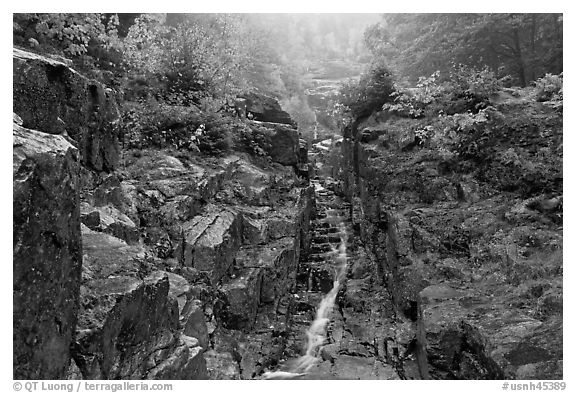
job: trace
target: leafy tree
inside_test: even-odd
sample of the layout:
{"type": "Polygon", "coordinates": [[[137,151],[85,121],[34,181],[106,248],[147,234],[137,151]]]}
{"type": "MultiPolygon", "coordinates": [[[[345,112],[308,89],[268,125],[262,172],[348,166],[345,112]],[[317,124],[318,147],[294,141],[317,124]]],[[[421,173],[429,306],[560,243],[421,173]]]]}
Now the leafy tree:
{"type": "Polygon", "coordinates": [[[143,14],[135,20],[124,42],[127,61],[130,67],[144,74],[152,75],[160,79],[165,85],[164,95],[180,103],[192,101],[197,102],[203,97],[224,97],[232,95],[241,90],[244,84],[244,72],[253,64],[254,42],[250,29],[243,22],[243,16],[222,14],[212,15],[187,14],[175,16],[158,14],[143,14]]]}
{"type": "Polygon", "coordinates": [[[436,70],[447,71],[453,63],[460,63],[471,66],[488,67],[500,77],[510,74],[515,76],[517,84],[523,86],[548,72],[556,74],[562,72],[562,15],[556,14],[392,14],[383,16],[382,21],[368,28],[365,33],[366,44],[373,54],[388,63],[390,67],[413,80],[422,75],[429,75],[436,70]]]}
{"type": "Polygon", "coordinates": [[[393,101],[393,93],[395,90],[392,74],[386,66],[379,64],[374,64],[367,73],[363,74],[358,82],[350,82],[341,89],[340,94],[340,102],[350,110],[352,116],[358,119],[367,117],[375,111],[381,110],[385,103],[393,101]]]}
{"type": "Polygon", "coordinates": [[[21,33],[17,36],[21,42],[32,39],[36,40],[39,44],[44,44],[61,50],[66,54],[72,56],[79,56],[87,53],[91,41],[97,41],[99,45],[109,48],[118,44],[117,30],[118,20],[115,16],[109,17],[96,13],[89,14],[75,13],[36,13],[32,14],[14,14],[14,23],[18,25],[21,33]]]}

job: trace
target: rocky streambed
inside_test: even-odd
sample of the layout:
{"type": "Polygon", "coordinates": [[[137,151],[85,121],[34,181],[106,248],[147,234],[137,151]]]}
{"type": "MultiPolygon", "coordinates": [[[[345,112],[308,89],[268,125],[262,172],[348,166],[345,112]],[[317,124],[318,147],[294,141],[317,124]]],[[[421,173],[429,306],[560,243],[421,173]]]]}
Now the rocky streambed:
{"type": "Polygon", "coordinates": [[[117,113],[114,95],[98,82],[85,78],[60,61],[15,50],[14,162],[13,167],[14,207],[14,379],[262,379],[274,372],[290,372],[308,347],[307,333],[337,276],[335,261],[344,257],[346,268],[323,329],[321,344],[314,347],[312,366],[297,379],[427,379],[562,378],[562,279],[561,236],[554,210],[535,210],[545,199],[523,200],[518,196],[486,191],[474,177],[445,170],[446,163],[427,164],[425,158],[396,146],[384,127],[365,133],[361,127],[345,130],[344,138],[325,149],[307,146],[290,124],[244,120],[248,127],[256,123],[266,139],[266,154],[257,156],[237,151],[215,157],[174,149],[120,150],[114,125],[117,113]]]}

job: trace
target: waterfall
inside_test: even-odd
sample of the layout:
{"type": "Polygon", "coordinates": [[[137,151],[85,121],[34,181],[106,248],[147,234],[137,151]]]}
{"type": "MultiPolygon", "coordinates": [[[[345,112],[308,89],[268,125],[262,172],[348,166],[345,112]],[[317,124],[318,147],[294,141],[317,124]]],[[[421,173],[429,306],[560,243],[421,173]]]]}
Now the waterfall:
{"type": "MultiPolygon", "coordinates": [[[[288,379],[304,375],[317,363],[318,359],[316,356],[320,347],[324,344],[326,337],[326,327],[330,321],[330,317],[342,280],[345,278],[347,266],[347,251],[346,251],[348,236],[344,224],[340,221],[340,243],[337,249],[333,248],[333,254],[334,280],[333,287],[330,291],[321,301],[318,307],[315,318],[307,332],[307,345],[305,354],[296,360],[289,371],[285,371],[267,372],[262,375],[266,379],[279,378],[288,379]]],[[[338,217],[332,216],[327,219],[340,220],[338,217]]]]}

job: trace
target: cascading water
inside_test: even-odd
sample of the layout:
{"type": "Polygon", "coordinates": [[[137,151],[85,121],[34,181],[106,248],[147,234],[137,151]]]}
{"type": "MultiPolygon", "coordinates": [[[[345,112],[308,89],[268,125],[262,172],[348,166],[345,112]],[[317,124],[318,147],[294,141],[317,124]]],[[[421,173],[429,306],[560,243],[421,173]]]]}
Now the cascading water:
{"type": "MultiPolygon", "coordinates": [[[[337,249],[333,248],[333,256],[334,278],[333,287],[330,291],[321,301],[318,307],[315,318],[307,332],[307,345],[305,354],[296,360],[288,371],[283,371],[267,372],[263,374],[264,379],[274,379],[278,378],[287,379],[305,375],[318,361],[317,354],[320,348],[324,343],[326,339],[326,328],[330,320],[330,316],[342,281],[346,277],[347,261],[347,253],[346,249],[347,245],[348,237],[344,224],[340,221],[339,225],[340,233],[340,243],[337,249]]],[[[335,211],[327,211],[328,215],[327,220],[341,221],[339,217],[334,215],[335,211]]]]}

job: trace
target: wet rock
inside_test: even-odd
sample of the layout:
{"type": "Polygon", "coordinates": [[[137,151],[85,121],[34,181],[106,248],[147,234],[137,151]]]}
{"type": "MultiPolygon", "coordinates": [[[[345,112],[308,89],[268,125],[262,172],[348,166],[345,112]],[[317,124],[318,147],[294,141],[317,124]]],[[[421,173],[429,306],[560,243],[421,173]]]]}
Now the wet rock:
{"type": "Polygon", "coordinates": [[[268,238],[274,240],[279,239],[283,237],[289,236],[293,236],[295,232],[293,217],[289,219],[275,218],[270,219],[266,220],[266,226],[267,234],[268,238]]]}
{"type": "Polygon", "coordinates": [[[206,367],[206,361],[202,353],[202,347],[198,346],[198,341],[191,337],[185,335],[181,335],[176,348],[169,357],[149,371],[146,377],[147,379],[164,380],[184,379],[197,380],[208,379],[208,373],[206,367]]]}
{"type": "Polygon", "coordinates": [[[198,340],[191,341],[181,334],[179,327],[179,299],[188,296],[189,286],[183,278],[169,273],[159,272],[148,274],[150,269],[142,246],[131,246],[113,236],[83,228],[84,257],[83,284],[81,290],[81,304],[76,341],[73,347],[73,356],[84,378],[113,379],[142,379],[151,378],[192,379],[205,377],[205,369],[198,340]]]}
{"type": "Polygon", "coordinates": [[[150,274],[146,279],[151,280],[160,279],[164,277],[167,277],[169,281],[169,295],[177,301],[179,312],[181,315],[185,306],[188,302],[191,295],[191,287],[188,282],[185,278],[176,274],[159,270],[150,274]]]}
{"type": "Polygon", "coordinates": [[[243,215],[242,228],[243,226],[243,239],[245,244],[250,244],[254,245],[261,244],[265,243],[268,239],[267,229],[266,224],[266,220],[262,219],[257,219],[249,217],[250,216],[243,215]]]}
{"type": "Polygon", "coordinates": [[[254,324],[257,311],[258,310],[260,289],[262,284],[262,270],[257,268],[246,268],[241,271],[237,277],[235,277],[221,286],[221,290],[224,294],[225,300],[225,304],[223,310],[221,310],[219,317],[225,327],[229,329],[240,330],[250,330],[254,324]]]}
{"type": "Polygon", "coordinates": [[[374,358],[363,358],[354,356],[342,355],[335,360],[333,368],[333,373],[343,379],[364,380],[368,379],[383,380],[395,380],[400,379],[393,367],[380,362],[374,358]]]}
{"type": "Polygon", "coordinates": [[[445,285],[436,285],[427,288],[421,292],[425,303],[422,323],[426,332],[428,359],[433,366],[453,377],[484,379],[507,378],[537,379],[546,373],[552,372],[556,377],[562,373],[558,365],[562,358],[560,326],[557,318],[545,325],[541,322],[518,312],[500,299],[453,289],[445,285]]]}
{"type": "Polygon", "coordinates": [[[252,113],[254,120],[273,123],[280,123],[292,125],[296,123],[291,119],[289,114],[281,109],[281,106],[275,98],[266,96],[262,94],[254,92],[251,93],[245,94],[241,97],[245,100],[246,108],[246,112],[252,113]]]}
{"type": "Polygon", "coordinates": [[[111,174],[103,179],[101,184],[93,191],[92,201],[94,206],[98,207],[110,205],[113,206],[126,215],[136,224],[139,223],[138,209],[136,204],[138,192],[135,185],[130,181],[121,180],[117,175],[111,174]]]}
{"type": "Polygon", "coordinates": [[[78,151],[62,137],[26,129],[15,123],[13,127],[13,341],[14,349],[13,375],[15,379],[63,379],[70,360],[69,348],[73,338],[77,319],[82,259],[82,245],[81,241],[78,179],[79,163],[78,151]]]}
{"type": "Polygon", "coordinates": [[[240,369],[238,364],[230,353],[226,352],[221,353],[211,350],[204,353],[204,356],[206,360],[206,365],[208,372],[208,379],[215,380],[237,380],[241,379],[240,369]]]}
{"type": "Polygon", "coordinates": [[[291,237],[286,237],[262,246],[244,247],[237,253],[236,262],[237,266],[243,269],[257,269],[261,271],[262,277],[261,287],[257,292],[256,299],[261,302],[268,303],[283,296],[294,284],[297,265],[296,253],[294,249],[294,239],[291,237]]]}
{"type": "Polygon", "coordinates": [[[116,168],[119,158],[118,132],[116,125],[119,120],[119,112],[112,91],[96,81],[88,79],[60,61],[17,49],[13,49],[13,63],[14,111],[22,118],[24,127],[36,129],[53,134],[67,134],[76,142],[83,163],[89,167],[98,171],[111,171],[116,168]]]}
{"type": "Polygon", "coordinates": [[[241,216],[237,213],[230,210],[220,210],[216,209],[202,216],[197,216],[191,221],[184,224],[184,240],[175,253],[179,255],[180,261],[184,266],[194,267],[199,270],[211,272],[213,281],[216,282],[222,277],[232,264],[234,257],[242,242],[241,229],[241,216]]]}
{"type": "Polygon", "coordinates": [[[138,229],[132,220],[113,206],[108,206],[92,207],[85,203],[81,203],[81,221],[89,228],[93,230],[108,233],[125,241],[131,244],[137,243],[139,239],[139,233],[138,229]]]}
{"type": "Polygon", "coordinates": [[[285,165],[297,165],[300,161],[300,148],[299,135],[297,130],[289,126],[273,123],[259,123],[258,127],[254,127],[254,131],[265,141],[264,145],[264,149],[270,156],[273,161],[285,165]]]}
{"type": "Polygon", "coordinates": [[[206,351],[209,347],[209,339],[208,328],[206,322],[205,315],[202,308],[202,301],[195,299],[188,300],[181,313],[181,322],[183,326],[183,333],[191,337],[198,339],[199,345],[206,351]]]}

